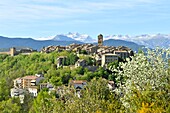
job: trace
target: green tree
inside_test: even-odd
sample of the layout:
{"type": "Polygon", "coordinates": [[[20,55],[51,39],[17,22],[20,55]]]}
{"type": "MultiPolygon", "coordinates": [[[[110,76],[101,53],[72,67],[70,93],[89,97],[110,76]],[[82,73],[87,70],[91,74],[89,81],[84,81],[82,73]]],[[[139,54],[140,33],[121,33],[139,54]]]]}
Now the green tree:
{"type": "Polygon", "coordinates": [[[81,67],[76,68],[76,73],[82,75],[84,74],[84,68],[80,66],[81,67]]]}
{"type": "Polygon", "coordinates": [[[31,112],[40,113],[48,113],[53,112],[54,108],[54,106],[53,101],[54,103],[53,99],[56,99],[54,97],[47,92],[46,91],[43,91],[39,92],[39,93],[37,97],[34,101],[32,108],[30,112],[33,113],[31,112]]]}
{"type": "Polygon", "coordinates": [[[61,76],[61,80],[63,84],[68,84],[68,83],[71,78],[71,77],[70,73],[63,73],[65,74],[61,76]]]}
{"type": "Polygon", "coordinates": [[[108,88],[107,85],[108,85],[107,80],[100,78],[98,79],[94,79],[89,83],[88,84],[86,88],[85,86],[85,90],[81,90],[81,94],[82,94],[81,98],[78,98],[74,93],[76,92],[73,92],[73,95],[70,94],[70,98],[66,101],[65,108],[65,112],[68,113],[81,113],[86,112],[93,113],[97,112],[102,113],[106,113],[106,112],[110,113],[115,112],[119,112],[123,111],[119,102],[114,96],[108,88]]]}
{"type": "Polygon", "coordinates": [[[87,60],[87,65],[92,65],[96,62],[95,61],[93,58],[89,57],[87,57],[86,62],[87,60]]]}
{"type": "MultiPolygon", "coordinates": [[[[107,67],[109,72],[110,72],[109,76],[108,77],[109,80],[115,81],[116,84],[116,77],[117,73],[116,70],[119,69],[120,69],[119,66],[119,61],[115,61],[110,63],[109,63],[107,67]]],[[[119,76],[119,75],[118,74],[118,76],[119,76]]]]}
{"type": "Polygon", "coordinates": [[[107,68],[111,68],[114,69],[112,68],[117,69],[119,66],[119,62],[118,61],[114,61],[114,62],[109,63],[107,67],[107,68]]]}
{"type": "Polygon", "coordinates": [[[87,55],[87,51],[86,50],[82,50],[78,53],[80,54],[84,54],[87,55]]]}
{"type": "Polygon", "coordinates": [[[119,80],[118,87],[115,91],[116,91],[118,95],[122,94],[121,101],[126,108],[126,112],[136,112],[141,110],[141,111],[146,108],[149,107],[151,108],[151,112],[168,112],[165,110],[168,110],[170,105],[169,106],[170,98],[170,89],[169,91],[170,85],[170,75],[168,74],[168,70],[167,59],[169,59],[170,51],[168,50],[157,49],[152,51],[148,49],[148,52],[146,56],[143,54],[136,54],[130,61],[130,59],[125,63],[121,63],[120,65],[122,69],[123,70],[118,70],[118,75],[116,79],[119,80]],[[123,76],[123,80],[121,79],[123,76]]]}
{"type": "Polygon", "coordinates": [[[74,65],[78,59],[77,55],[73,54],[75,53],[70,53],[68,56],[69,62],[70,60],[70,65],[74,65]]]}
{"type": "Polygon", "coordinates": [[[3,113],[19,113],[21,109],[19,102],[20,102],[19,99],[20,98],[12,98],[10,99],[1,101],[0,104],[0,112],[3,113]]]}
{"type": "Polygon", "coordinates": [[[9,87],[8,83],[5,83],[7,82],[3,79],[1,79],[0,82],[0,101],[7,100],[9,97],[9,87]]]}
{"type": "Polygon", "coordinates": [[[31,97],[33,96],[27,93],[25,93],[24,98],[24,103],[23,103],[20,105],[21,109],[21,113],[28,113],[32,106],[34,97],[31,97]]]}

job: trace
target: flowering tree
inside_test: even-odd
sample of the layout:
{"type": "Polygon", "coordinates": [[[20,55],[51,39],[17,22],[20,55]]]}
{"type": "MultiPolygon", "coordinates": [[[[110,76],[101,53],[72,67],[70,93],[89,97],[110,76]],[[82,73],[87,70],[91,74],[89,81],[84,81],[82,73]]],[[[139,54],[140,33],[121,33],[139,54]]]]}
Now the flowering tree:
{"type": "Polygon", "coordinates": [[[118,75],[117,76],[116,80],[118,81],[117,86],[118,86],[115,90],[115,91],[120,97],[120,99],[122,103],[125,107],[127,112],[139,112],[143,110],[145,110],[142,112],[166,112],[166,110],[169,110],[170,94],[170,76],[168,72],[169,65],[168,64],[168,60],[170,57],[170,50],[157,49],[155,50],[148,50],[147,54],[145,56],[144,53],[137,54],[130,59],[129,60],[128,58],[126,63],[120,63],[120,66],[121,70],[117,70],[118,75]],[[149,109],[144,109],[144,107],[148,108],[149,109]]]}

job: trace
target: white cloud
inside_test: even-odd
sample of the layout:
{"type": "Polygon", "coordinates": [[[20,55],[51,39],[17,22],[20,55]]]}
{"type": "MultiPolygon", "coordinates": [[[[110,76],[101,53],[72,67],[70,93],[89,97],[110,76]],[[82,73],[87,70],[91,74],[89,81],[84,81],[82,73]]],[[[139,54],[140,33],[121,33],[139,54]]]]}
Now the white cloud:
{"type": "Polygon", "coordinates": [[[100,13],[101,11],[110,10],[115,10],[132,8],[138,5],[154,3],[157,0],[135,0],[137,1],[131,0],[110,0],[106,1],[102,0],[99,0],[99,2],[95,2],[94,0],[88,1],[89,0],[84,1],[72,0],[72,2],[70,1],[62,0],[64,1],[58,0],[26,0],[28,1],[20,0],[16,0],[14,1],[10,0],[6,0],[2,2],[1,1],[0,10],[1,10],[0,15],[1,20],[3,19],[7,19],[11,18],[16,19],[38,19],[61,18],[67,18],[79,15],[88,14],[100,13]]]}
{"type": "MultiPolygon", "coordinates": [[[[115,15],[115,22],[118,21],[123,18],[131,18],[139,13],[143,13],[146,15],[160,16],[160,17],[164,18],[170,17],[166,15],[169,14],[169,11],[166,12],[162,7],[164,6],[160,0],[106,0],[80,0],[72,0],[68,1],[64,0],[15,0],[4,0],[4,1],[0,3],[0,23],[8,22],[11,23],[21,23],[21,22],[29,24],[29,23],[33,22],[36,24],[40,22],[40,21],[44,21],[44,22],[48,21],[48,24],[53,23],[54,23],[54,19],[59,25],[61,21],[64,23],[68,23],[68,21],[78,23],[88,23],[89,21],[108,21],[106,20],[112,21],[113,17],[114,14],[120,16],[118,19],[115,15]],[[129,12],[127,13],[122,13],[121,15],[121,10],[129,10],[129,12]],[[90,19],[93,17],[97,17],[97,20],[90,19]],[[104,16],[102,17],[100,19],[100,16],[104,16]],[[61,20],[67,20],[67,21],[63,21],[61,20]]],[[[167,0],[163,0],[161,1],[165,1],[167,0]]],[[[147,19],[150,20],[152,19],[147,19]]],[[[143,21],[145,20],[140,20],[143,21]]]]}

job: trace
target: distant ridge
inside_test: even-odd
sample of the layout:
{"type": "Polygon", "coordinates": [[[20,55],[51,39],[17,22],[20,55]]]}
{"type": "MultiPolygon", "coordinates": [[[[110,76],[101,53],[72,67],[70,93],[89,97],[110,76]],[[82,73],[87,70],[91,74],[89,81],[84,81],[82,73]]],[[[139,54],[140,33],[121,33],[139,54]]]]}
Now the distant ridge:
{"type": "Polygon", "coordinates": [[[105,36],[104,40],[105,39],[106,40],[111,39],[115,39],[129,41],[134,42],[139,45],[143,45],[149,48],[153,48],[153,49],[157,47],[158,46],[162,48],[170,48],[170,33],[169,35],[167,34],[163,34],[157,33],[159,34],[148,35],[150,34],[145,34],[136,36],[120,35],[111,35],[105,36]]]}
{"type": "Polygon", "coordinates": [[[131,48],[135,51],[138,51],[140,49],[138,48],[143,48],[144,46],[136,44],[136,43],[128,41],[121,40],[115,39],[109,39],[104,41],[104,45],[109,46],[117,46],[115,47],[120,46],[125,46],[131,48]]]}
{"type": "MultiPolygon", "coordinates": [[[[57,40],[35,40],[31,38],[11,38],[0,36],[0,48],[4,50],[5,48],[8,49],[12,47],[27,47],[32,48],[37,50],[41,50],[44,47],[51,45],[60,45],[65,46],[73,43],[82,44],[84,43],[79,41],[73,40],[74,41],[70,40],[65,41],[57,40]]],[[[109,39],[104,41],[104,45],[111,46],[126,46],[130,48],[135,51],[138,51],[139,47],[140,48],[144,46],[141,46],[135,43],[122,40],[109,39]]]]}
{"type": "Polygon", "coordinates": [[[42,41],[31,39],[33,38],[11,38],[0,36],[0,48],[4,48],[17,47],[27,47],[39,50],[45,46],[54,45],[64,45],[62,46],[68,45],[74,43],[82,44],[82,42],[76,41],[62,41],[46,40],[42,41]]]}

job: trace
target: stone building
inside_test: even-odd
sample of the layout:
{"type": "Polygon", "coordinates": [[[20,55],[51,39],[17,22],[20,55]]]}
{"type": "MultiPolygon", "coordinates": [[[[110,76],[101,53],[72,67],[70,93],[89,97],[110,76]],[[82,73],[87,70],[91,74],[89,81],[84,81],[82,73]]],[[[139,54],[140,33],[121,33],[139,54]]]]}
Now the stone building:
{"type": "Polygon", "coordinates": [[[10,50],[5,52],[0,52],[0,54],[6,54],[12,56],[14,56],[20,54],[24,55],[28,55],[34,52],[37,52],[37,50],[34,50],[30,48],[23,48],[18,50],[14,47],[10,48],[10,50]]]}
{"type": "Polygon", "coordinates": [[[115,49],[114,54],[117,54],[120,58],[125,59],[129,57],[130,55],[128,51],[124,50],[116,50],[115,49]]]}
{"type": "Polygon", "coordinates": [[[118,61],[119,56],[115,54],[109,53],[107,54],[103,54],[102,57],[102,65],[103,67],[112,62],[116,61],[117,60],[118,61]]]}
{"type": "Polygon", "coordinates": [[[86,61],[84,59],[80,59],[75,63],[75,67],[79,67],[82,66],[82,67],[86,66],[86,61]]]}
{"type": "Polygon", "coordinates": [[[16,54],[16,49],[17,48],[14,47],[10,48],[10,54],[11,56],[15,56],[16,54]]]}
{"type": "Polygon", "coordinates": [[[57,67],[63,66],[63,65],[66,60],[66,56],[61,56],[57,58],[57,67]]]}

